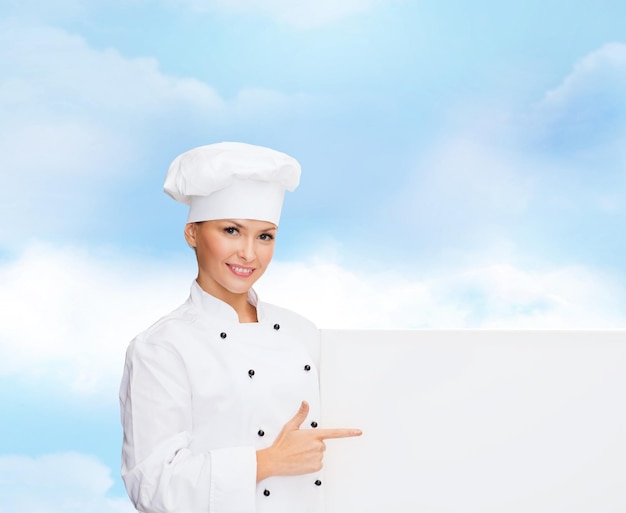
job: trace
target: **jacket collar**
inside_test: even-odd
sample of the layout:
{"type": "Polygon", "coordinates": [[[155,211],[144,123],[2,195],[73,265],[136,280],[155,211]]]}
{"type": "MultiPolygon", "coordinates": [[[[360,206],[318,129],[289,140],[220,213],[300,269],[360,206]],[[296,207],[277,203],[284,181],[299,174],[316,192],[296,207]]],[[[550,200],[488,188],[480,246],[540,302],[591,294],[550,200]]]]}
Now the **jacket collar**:
{"type": "MultiPolygon", "coordinates": [[[[204,314],[221,319],[227,320],[235,323],[239,323],[239,319],[235,309],[225,302],[206,292],[200,287],[195,279],[191,286],[190,300],[193,305],[201,309],[204,314]]],[[[248,302],[257,308],[257,316],[259,323],[263,321],[263,307],[258,298],[258,294],[251,288],[248,292],[248,302]]]]}

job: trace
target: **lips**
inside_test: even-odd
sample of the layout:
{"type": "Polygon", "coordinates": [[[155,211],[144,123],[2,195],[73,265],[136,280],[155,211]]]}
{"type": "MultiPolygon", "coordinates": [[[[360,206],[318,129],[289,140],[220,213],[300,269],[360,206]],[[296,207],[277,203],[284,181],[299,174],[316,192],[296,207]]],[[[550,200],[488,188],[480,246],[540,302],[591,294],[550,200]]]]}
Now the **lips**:
{"type": "Polygon", "coordinates": [[[247,277],[251,275],[255,269],[255,268],[250,267],[246,267],[230,264],[226,264],[229,268],[235,275],[243,277],[247,277]]]}

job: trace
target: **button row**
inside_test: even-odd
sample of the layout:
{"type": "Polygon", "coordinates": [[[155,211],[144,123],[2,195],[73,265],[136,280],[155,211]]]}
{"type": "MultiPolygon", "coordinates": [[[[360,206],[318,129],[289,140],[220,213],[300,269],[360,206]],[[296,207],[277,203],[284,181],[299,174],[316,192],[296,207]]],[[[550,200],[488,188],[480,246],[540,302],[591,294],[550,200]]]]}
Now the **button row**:
{"type": "MultiPolygon", "coordinates": [[[[227,334],[226,332],[221,332],[220,334],[220,338],[225,339],[226,339],[228,335],[227,334]]],[[[273,329],[277,331],[280,329],[280,325],[278,324],[274,324],[273,327],[273,329]]]]}
{"type": "MultiPolygon", "coordinates": [[[[265,433],[263,429],[259,429],[257,433],[258,436],[261,437],[265,436],[265,433]]],[[[310,425],[314,429],[318,427],[318,423],[316,421],[312,421],[310,425]]]]}
{"type": "MultiPolygon", "coordinates": [[[[261,429],[260,429],[255,433],[260,436],[265,436],[265,431],[264,431],[261,429]]],[[[311,421],[311,426],[314,430],[317,426],[317,422],[313,421],[312,423],[311,421]]]]}
{"type": "MultiPolygon", "coordinates": [[[[248,375],[251,379],[254,375],[255,376],[256,373],[254,369],[250,369],[248,372],[248,375]]],[[[311,366],[307,364],[307,365],[304,366],[304,370],[308,372],[311,370],[311,366]]]]}
{"type": "MultiPolygon", "coordinates": [[[[270,496],[271,493],[270,490],[266,489],[263,491],[263,495],[266,497],[270,496]]],[[[313,483],[317,486],[321,486],[322,485],[322,481],[318,479],[313,483]]]]}

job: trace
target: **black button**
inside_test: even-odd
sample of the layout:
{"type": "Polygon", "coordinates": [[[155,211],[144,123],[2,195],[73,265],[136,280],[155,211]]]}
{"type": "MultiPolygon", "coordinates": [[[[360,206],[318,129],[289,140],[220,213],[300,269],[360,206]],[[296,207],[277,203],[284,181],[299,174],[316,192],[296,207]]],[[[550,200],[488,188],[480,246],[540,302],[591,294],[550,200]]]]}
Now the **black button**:
{"type": "Polygon", "coordinates": [[[273,328],[276,330],[279,330],[280,329],[280,325],[278,324],[274,324],[273,328]]]}
{"type": "Polygon", "coordinates": [[[223,339],[227,338],[227,333],[225,332],[221,332],[220,335],[221,338],[223,339]]]}
{"type": "Polygon", "coordinates": [[[251,368],[248,372],[249,377],[251,378],[255,375],[255,371],[252,369],[251,368]]]}
{"type": "Polygon", "coordinates": [[[316,428],[318,427],[318,423],[316,421],[312,421],[314,422],[311,422],[311,426],[312,428],[316,428]]]}
{"type": "Polygon", "coordinates": [[[259,437],[263,437],[265,434],[265,432],[261,429],[260,429],[257,434],[258,434],[259,437]]]}
{"type": "Polygon", "coordinates": [[[304,367],[305,372],[306,371],[310,371],[311,370],[311,366],[308,364],[307,363],[304,367]]]}
{"type": "Polygon", "coordinates": [[[270,495],[270,491],[267,489],[265,489],[263,493],[266,497],[270,495]]]}
{"type": "Polygon", "coordinates": [[[314,484],[317,486],[321,486],[322,482],[322,481],[318,479],[319,480],[316,480],[314,484]]]}

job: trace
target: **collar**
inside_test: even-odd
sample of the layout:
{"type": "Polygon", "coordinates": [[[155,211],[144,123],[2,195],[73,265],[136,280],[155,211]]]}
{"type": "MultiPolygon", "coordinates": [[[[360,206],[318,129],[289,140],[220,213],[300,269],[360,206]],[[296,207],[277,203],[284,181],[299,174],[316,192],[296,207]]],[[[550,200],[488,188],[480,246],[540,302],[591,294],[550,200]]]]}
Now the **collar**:
{"type": "MultiPolygon", "coordinates": [[[[204,291],[199,285],[195,279],[191,286],[190,299],[191,303],[201,309],[204,314],[237,323],[239,323],[238,315],[234,308],[227,303],[204,291]]],[[[248,292],[248,302],[257,308],[257,317],[260,324],[263,319],[263,307],[258,298],[258,294],[251,288],[248,292]]]]}

